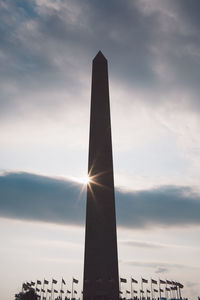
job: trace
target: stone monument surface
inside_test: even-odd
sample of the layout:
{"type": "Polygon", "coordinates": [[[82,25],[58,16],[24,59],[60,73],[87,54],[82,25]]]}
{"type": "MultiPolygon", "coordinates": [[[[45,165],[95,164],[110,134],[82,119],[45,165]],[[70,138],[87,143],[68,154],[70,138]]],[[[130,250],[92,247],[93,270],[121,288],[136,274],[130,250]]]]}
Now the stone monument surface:
{"type": "Polygon", "coordinates": [[[87,188],[86,226],[85,237],[84,277],[83,288],[83,300],[101,300],[106,299],[119,300],[119,286],[118,263],[116,225],[115,201],[114,190],[113,167],[111,130],[109,94],[108,69],[107,60],[100,51],[93,60],[92,77],[91,106],[90,123],[89,154],[88,174],[90,178],[87,188]]]}

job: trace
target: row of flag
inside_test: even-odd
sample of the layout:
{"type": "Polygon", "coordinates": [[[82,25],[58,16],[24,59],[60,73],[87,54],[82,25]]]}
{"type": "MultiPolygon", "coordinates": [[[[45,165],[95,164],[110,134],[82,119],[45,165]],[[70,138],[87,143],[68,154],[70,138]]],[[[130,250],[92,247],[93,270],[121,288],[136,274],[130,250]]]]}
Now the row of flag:
{"type": "MultiPolygon", "coordinates": [[[[141,286],[139,290],[135,289],[135,284],[139,284],[138,280],[135,279],[131,277],[131,291],[129,290],[124,291],[126,294],[126,298],[130,293],[132,297],[133,297],[138,294],[142,295],[146,292],[147,299],[151,293],[152,298],[154,297],[154,293],[159,293],[159,297],[161,298],[161,294],[165,292],[166,298],[168,294],[168,291],[172,295],[175,291],[177,294],[177,296],[181,297],[181,290],[184,286],[179,282],[171,280],[161,280],[163,279],[156,280],[151,278],[150,280],[141,277],[141,286]],[[150,289],[147,287],[144,291],[144,284],[148,284],[149,282],[151,285],[150,289]],[[162,285],[166,285],[164,287],[164,289],[162,285]]],[[[121,283],[127,283],[127,279],[123,278],[120,278],[120,294],[124,294],[121,290],[121,283]]]]}
{"type": "MultiPolygon", "coordinates": [[[[165,288],[165,291],[177,290],[177,287],[171,287],[169,288],[165,288]]],[[[154,292],[164,292],[164,289],[159,288],[161,289],[157,290],[159,289],[153,289],[154,292]]],[[[130,294],[132,293],[128,290],[124,291],[127,293],[125,294],[130,294]]],[[[135,294],[139,293],[138,292],[137,290],[136,290],[131,291],[135,294]]],[[[139,291],[141,293],[145,293],[145,291],[140,289],[139,291]]],[[[146,289],[147,294],[148,293],[150,293],[152,292],[148,289],[146,289]]],[[[123,294],[123,292],[121,291],[118,293],[123,294]]]]}
{"type": "MultiPolygon", "coordinates": [[[[184,286],[179,282],[168,280],[160,280],[162,279],[156,280],[152,279],[151,278],[150,283],[158,285],[156,284],[158,284],[175,285],[173,286],[183,288],[184,286]]],[[[120,278],[120,282],[123,283],[127,283],[127,279],[123,278],[120,278]]],[[[141,282],[144,283],[148,283],[149,281],[147,279],[141,278],[141,282]]],[[[133,278],[131,278],[131,282],[134,283],[138,284],[138,280],[137,280],[133,278]]]]}
{"type": "Polygon", "coordinates": [[[23,283],[22,288],[22,290],[26,291],[29,290],[35,290],[36,293],[42,293],[51,294],[51,299],[53,294],[61,293],[59,294],[61,295],[65,293],[68,294],[72,294],[72,296],[75,294],[77,294],[77,291],[73,289],[73,283],[78,284],[79,281],[77,279],[73,278],[72,281],[72,291],[68,290],[64,291],[63,286],[64,285],[66,285],[66,283],[64,279],[62,278],[60,290],[54,288],[53,285],[58,283],[58,281],[54,279],[51,280],[51,282],[45,279],[43,281],[39,280],[23,283]],[[51,283],[51,289],[47,288],[45,291],[45,285],[49,285],[47,284],[51,283]],[[40,286],[41,286],[41,288],[37,288],[40,286]]]}
{"type": "MultiPolygon", "coordinates": [[[[33,286],[38,285],[42,285],[42,281],[38,280],[36,282],[30,281],[32,282],[28,284],[31,284],[33,286]]],[[[47,285],[51,282],[49,281],[45,279],[44,279],[43,284],[45,285],[47,285]]],[[[73,278],[73,283],[79,284],[78,283],[79,281],[77,279],[73,278]]],[[[52,279],[52,284],[57,284],[58,281],[54,279],[52,279]]],[[[62,284],[66,285],[66,283],[64,279],[62,277],[62,284]]]]}
{"type": "MultiPolygon", "coordinates": [[[[143,288],[143,283],[147,284],[151,282],[151,289],[150,291],[147,287],[146,292],[147,295],[153,292],[158,293],[169,292],[173,291],[177,291],[183,288],[184,287],[180,282],[169,280],[160,280],[162,279],[156,280],[151,278],[150,280],[143,278],[141,278],[141,289],[137,290],[133,288],[133,283],[138,285],[138,280],[135,279],[131,277],[131,290],[132,291],[128,290],[125,291],[126,295],[130,294],[135,295],[139,294],[144,294],[145,292],[143,288]],[[154,285],[158,285],[159,283],[159,288],[154,288],[153,284],[154,285]],[[160,285],[164,285],[165,284],[166,285],[164,289],[160,287],[160,285]]],[[[60,297],[63,294],[72,294],[72,299],[74,294],[77,294],[77,291],[73,289],[73,283],[78,284],[78,280],[74,278],[72,280],[72,291],[68,290],[68,288],[65,292],[62,285],[66,285],[66,281],[62,278],[60,290],[54,288],[53,285],[58,283],[58,281],[52,278],[51,282],[45,279],[43,281],[39,280],[23,283],[22,288],[24,291],[31,290],[29,289],[35,290],[36,293],[45,294],[50,294],[52,300],[52,295],[60,293],[60,297]],[[52,289],[48,288],[45,289],[45,285],[49,285],[50,282],[51,284],[51,288],[52,289]],[[41,288],[37,287],[41,286],[41,288]]],[[[127,279],[123,278],[120,278],[120,283],[127,283],[127,279]]],[[[122,294],[121,287],[119,293],[122,294]]],[[[101,281],[103,281],[102,278],[101,281]]]]}

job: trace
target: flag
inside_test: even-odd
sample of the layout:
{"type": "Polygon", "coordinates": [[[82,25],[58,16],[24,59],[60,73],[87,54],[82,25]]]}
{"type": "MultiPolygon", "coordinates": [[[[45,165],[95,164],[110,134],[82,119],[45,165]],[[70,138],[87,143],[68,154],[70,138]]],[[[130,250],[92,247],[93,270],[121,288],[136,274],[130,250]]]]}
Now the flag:
{"type": "Polygon", "coordinates": [[[25,283],[23,283],[22,288],[25,290],[29,289],[28,288],[27,284],[25,283]]]}
{"type": "Polygon", "coordinates": [[[133,293],[137,293],[136,289],[135,291],[134,289],[133,293]]]}
{"type": "Polygon", "coordinates": [[[52,283],[55,284],[57,284],[57,280],[53,279],[52,278],[52,283]]]}
{"type": "Polygon", "coordinates": [[[121,294],[123,294],[123,292],[121,291],[118,292],[121,294]]]}
{"type": "Polygon", "coordinates": [[[66,290],[68,291],[66,292],[70,294],[72,292],[68,290],[66,290]]]}
{"type": "Polygon", "coordinates": [[[151,279],[152,284],[157,284],[157,281],[153,279],[151,279]]]}
{"type": "Polygon", "coordinates": [[[44,279],[44,284],[49,284],[49,281],[48,281],[44,279]]]}
{"type": "Polygon", "coordinates": [[[74,293],[77,294],[77,292],[78,291],[74,290],[74,293]]]}
{"type": "Polygon", "coordinates": [[[131,278],[132,282],[134,283],[138,283],[138,281],[133,278],[131,278]]]}
{"type": "Polygon", "coordinates": [[[154,289],[154,292],[158,292],[158,290],[156,289],[154,289]]]}
{"type": "Polygon", "coordinates": [[[123,278],[120,278],[120,282],[127,283],[127,280],[123,278]]]}
{"type": "Polygon", "coordinates": [[[36,283],[31,281],[31,285],[34,286],[35,284],[36,283]]]}
{"type": "Polygon", "coordinates": [[[44,293],[45,293],[45,290],[43,289],[40,290],[44,293]]]}
{"type": "Polygon", "coordinates": [[[166,280],[166,283],[170,285],[172,285],[172,281],[166,280]]]}
{"type": "Polygon", "coordinates": [[[160,284],[166,284],[166,281],[162,280],[158,280],[160,281],[160,284]]]}
{"type": "Polygon", "coordinates": [[[148,280],[144,279],[143,277],[142,280],[143,283],[148,283],[148,280]]]}
{"type": "Polygon", "coordinates": [[[180,283],[178,283],[178,287],[181,288],[185,287],[180,283]]]}
{"type": "Polygon", "coordinates": [[[64,293],[64,291],[62,290],[60,290],[60,293],[64,293]]]}
{"type": "Polygon", "coordinates": [[[150,290],[147,289],[147,291],[146,289],[147,293],[150,293],[150,290]]]}
{"type": "Polygon", "coordinates": [[[51,293],[51,290],[49,289],[46,290],[48,291],[46,292],[51,293]]]}
{"type": "Polygon", "coordinates": [[[171,284],[176,285],[176,282],[174,281],[171,282],[173,283],[171,284]]]}
{"type": "Polygon", "coordinates": [[[163,289],[160,289],[160,292],[164,292],[163,289]]]}
{"type": "Polygon", "coordinates": [[[73,283],[74,283],[78,284],[78,280],[74,278],[73,279],[73,283]]]}
{"type": "Polygon", "coordinates": [[[130,291],[126,290],[126,293],[129,294],[130,294],[130,291]]]}
{"type": "Polygon", "coordinates": [[[62,282],[65,286],[66,285],[65,281],[62,277],[62,282]]]}
{"type": "Polygon", "coordinates": [[[36,287],[36,291],[39,292],[41,290],[37,288],[36,287]]]}
{"type": "Polygon", "coordinates": [[[54,293],[58,293],[58,291],[54,289],[54,293]]]}
{"type": "Polygon", "coordinates": [[[167,290],[165,291],[170,291],[170,288],[166,288],[168,287],[164,288],[167,290]]]}
{"type": "Polygon", "coordinates": [[[139,291],[142,293],[144,293],[144,291],[142,290],[139,291]]]}
{"type": "Polygon", "coordinates": [[[37,285],[41,285],[41,281],[39,280],[37,280],[37,285]]]}

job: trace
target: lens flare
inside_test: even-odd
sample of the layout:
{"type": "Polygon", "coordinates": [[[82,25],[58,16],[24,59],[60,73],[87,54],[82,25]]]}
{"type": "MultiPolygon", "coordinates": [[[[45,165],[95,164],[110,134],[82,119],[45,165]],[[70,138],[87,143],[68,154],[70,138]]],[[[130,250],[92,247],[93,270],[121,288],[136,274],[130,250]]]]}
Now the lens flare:
{"type": "Polygon", "coordinates": [[[83,177],[73,177],[72,180],[73,180],[84,185],[90,184],[88,183],[91,181],[89,176],[87,175],[83,177]]]}

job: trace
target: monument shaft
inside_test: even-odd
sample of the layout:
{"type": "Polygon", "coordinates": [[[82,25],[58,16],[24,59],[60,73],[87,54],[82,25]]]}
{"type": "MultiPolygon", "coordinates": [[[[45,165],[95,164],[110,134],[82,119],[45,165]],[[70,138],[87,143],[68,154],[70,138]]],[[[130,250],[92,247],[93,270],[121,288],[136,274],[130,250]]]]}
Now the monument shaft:
{"type": "Polygon", "coordinates": [[[111,133],[110,110],[109,98],[108,73],[107,61],[100,51],[93,60],[92,81],[91,106],[90,127],[89,154],[89,160],[88,173],[91,180],[87,188],[86,228],[85,239],[84,281],[83,286],[83,300],[110,299],[119,300],[119,286],[118,263],[117,247],[116,226],[115,201],[114,192],[113,167],[111,133]]]}

